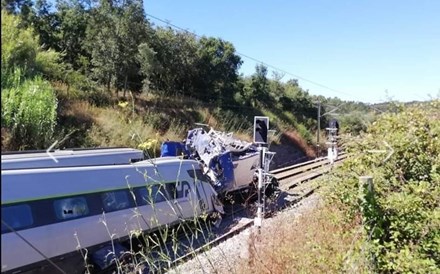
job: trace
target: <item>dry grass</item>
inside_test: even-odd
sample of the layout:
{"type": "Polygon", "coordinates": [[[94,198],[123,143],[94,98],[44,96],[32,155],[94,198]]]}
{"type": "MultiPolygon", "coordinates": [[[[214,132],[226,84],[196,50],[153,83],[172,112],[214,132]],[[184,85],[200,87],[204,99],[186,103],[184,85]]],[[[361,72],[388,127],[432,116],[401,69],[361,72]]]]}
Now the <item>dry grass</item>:
{"type": "MultiPolygon", "coordinates": [[[[157,140],[159,144],[166,140],[181,140],[185,138],[188,130],[195,127],[197,122],[207,124],[217,130],[234,132],[234,136],[239,139],[252,142],[252,119],[239,115],[235,112],[229,111],[222,111],[208,107],[201,102],[187,97],[167,97],[151,94],[127,94],[125,98],[118,97],[113,93],[105,93],[106,98],[101,90],[92,90],[85,92],[70,89],[63,83],[54,83],[59,102],[58,109],[58,125],[56,139],[65,139],[63,146],[68,147],[119,146],[136,147],[141,143],[153,139],[157,140]]],[[[298,135],[293,138],[286,138],[286,145],[296,145],[303,151],[307,151],[307,155],[311,155],[306,142],[298,135]]],[[[7,133],[2,140],[2,150],[8,147],[7,133]]],[[[282,133],[277,133],[277,136],[270,137],[272,142],[278,142],[282,133]]]]}
{"type": "Polygon", "coordinates": [[[59,111],[64,116],[71,117],[76,119],[78,123],[88,123],[93,122],[94,118],[98,113],[100,109],[83,100],[76,100],[78,101],[71,100],[68,105],[60,105],[58,112],[59,111]]]}
{"type": "Polygon", "coordinates": [[[368,272],[361,262],[352,262],[351,254],[356,247],[358,235],[356,231],[359,231],[356,220],[349,224],[344,222],[344,213],[336,208],[321,206],[299,217],[297,221],[291,222],[285,219],[279,219],[277,223],[269,227],[262,227],[260,235],[254,235],[250,239],[248,245],[250,257],[247,262],[239,267],[238,273],[357,273],[368,272]]]}
{"type": "Polygon", "coordinates": [[[111,108],[98,109],[94,118],[95,122],[89,132],[89,137],[97,146],[122,146],[137,147],[138,144],[150,138],[155,138],[155,130],[147,124],[143,123],[141,119],[137,118],[133,119],[126,119],[122,113],[119,110],[111,108]]]}

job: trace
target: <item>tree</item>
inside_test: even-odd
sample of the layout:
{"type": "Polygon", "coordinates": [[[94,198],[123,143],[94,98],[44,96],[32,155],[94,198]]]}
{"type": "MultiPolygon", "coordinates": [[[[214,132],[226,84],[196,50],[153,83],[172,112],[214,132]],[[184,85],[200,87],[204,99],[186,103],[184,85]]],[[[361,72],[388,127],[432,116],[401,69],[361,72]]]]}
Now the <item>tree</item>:
{"type": "Polygon", "coordinates": [[[140,74],[144,76],[143,85],[143,90],[148,91],[149,91],[150,83],[150,78],[153,73],[153,70],[155,66],[156,62],[155,54],[154,50],[149,47],[147,43],[143,43],[139,45],[138,49],[138,53],[136,57],[137,60],[140,65],[140,74]]]}
{"type": "Polygon", "coordinates": [[[92,72],[95,79],[106,86],[108,91],[111,87],[115,87],[117,92],[121,89],[128,89],[129,79],[137,81],[137,90],[142,86],[139,76],[139,65],[136,60],[139,45],[146,40],[147,32],[148,27],[144,18],[142,5],[142,1],[124,1],[121,5],[117,2],[102,0],[97,8],[93,10],[86,32],[86,39],[85,46],[91,57],[92,72]]]}
{"type": "Polygon", "coordinates": [[[224,102],[230,103],[233,99],[238,81],[238,70],[242,64],[242,60],[235,52],[235,48],[231,43],[218,38],[206,37],[202,37],[199,42],[197,67],[199,70],[196,86],[198,94],[208,94],[217,100],[220,105],[224,102]]]}
{"type": "MultiPolygon", "coordinates": [[[[1,50],[1,66],[2,74],[4,73],[12,72],[16,67],[20,67],[26,71],[25,74],[33,74],[35,67],[35,61],[37,53],[39,50],[39,42],[34,36],[33,29],[29,28],[22,29],[20,26],[21,25],[21,21],[19,17],[8,14],[5,10],[2,10],[1,18],[2,17],[1,23],[2,27],[1,36],[1,41],[2,45],[1,50]],[[16,42],[20,40],[20,44],[16,42]]],[[[2,83],[4,78],[2,75],[2,83]]]]}
{"type": "Polygon", "coordinates": [[[29,22],[33,12],[32,8],[33,4],[32,0],[2,0],[1,3],[1,8],[11,14],[18,15],[19,15],[21,20],[20,23],[21,26],[27,27],[31,25],[29,22]]]}
{"type": "Polygon", "coordinates": [[[100,83],[105,85],[108,92],[115,83],[116,79],[116,74],[119,58],[117,30],[115,26],[117,23],[117,15],[114,7],[111,1],[102,0],[97,8],[93,12],[86,30],[86,37],[85,46],[91,56],[92,73],[94,78],[100,83]]]}
{"type": "Polygon", "coordinates": [[[57,17],[59,21],[58,32],[58,49],[62,52],[64,52],[64,61],[70,64],[74,70],[78,70],[84,73],[88,72],[91,55],[87,51],[85,45],[86,33],[89,17],[89,12],[85,9],[85,5],[81,1],[77,0],[66,1],[60,0],[57,3],[57,17]]]}
{"type": "Polygon", "coordinates": [[[37,0],[34,7],[34,11],[31,16],[32,26],[38,34],[40,42],[45,49],[53,49],[60,52],[58,36],[59,20],[57,14],[50,12],[51,4],[46,0],[37,0]]]}
{"type": "Polygon", "coordinates": [[[10,15],[4,10],[2,10],[2,42],[1,55],[2,84],[7,81],[8,75],[12,75],[17,67],[23,71],[20,73],[27,77],[41,74],[47,78],[55,79],[59,79],[64,70],[64,66],[60,61],[61,55],[53,50],[42,50],[40,46],[39,40],[35,33],[34,29],[30,27],[23,28],[22,21],[18,16],[10,15]],[[20,40],[20,44],[16,42],[20,40]]]}
{"type": "Polygon", "coordinates": [[[143,1],[135,0],[125,1],[121,8],[119,10],[119,14],[116,21],[117,35],[118,42],[119,60],[116,75],[116,88],[124,90],[124,98],[127,88],[133,90],[141,90],[142,84],[139,73],[140,67],[136,59],[136,55],[138,54],[138,48],[140,44],[146,41],[148,25],[144,18],[143,1]]]}
{"type": "Polygon", "coordinates": [[[269,81],[267,77],[268,70],[266,66],[262,64],[258,64],[255,68],[256,72],[251,76],[250,91],[249,89],[250,95],[251,100],[254,106],[259,105],[257,104],[264,105],[269,105],[272,101],[269,94],[269,81]]]}
{"type": "Polygon", "coordinates": [[[197,55],[197,42],[196,38],[193,34],[186,32],[177,32],[170,28],[157,28],[149,40],[148,43],[152,49],[156,53],[155,57],[157,62],[154,71],[151,76],[152,84],[155,89],[160,90],[169,95],[173,94],[177,95],[178,93],[188,95],[194,95],[194,80],[197,75],[198,69],[196,65],[197,55]]]}
{"type": "Polygon", "coordinates": [[[273,98],[276,102],[280,102],[280,99],[284,96],[285,92],[285,84],[281,82],[281,80],[284,76],[284,74],[276,71],[273,71],[272,74],[273,76],[271,81],[270,79],[269,87],[270,93],[273,98]]]}

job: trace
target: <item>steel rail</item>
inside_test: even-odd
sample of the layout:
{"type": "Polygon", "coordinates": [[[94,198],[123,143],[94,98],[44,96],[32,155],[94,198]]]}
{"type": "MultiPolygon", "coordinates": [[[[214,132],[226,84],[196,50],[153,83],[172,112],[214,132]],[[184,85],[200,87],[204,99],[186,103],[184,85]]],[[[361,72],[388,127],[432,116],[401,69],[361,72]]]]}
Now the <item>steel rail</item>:
{"type": "MultiPolygon", "coordinates": [[[[332,163],[327,159],[329,158],[318,158],[315,160],[306,162],[306,164],[300,164],[272,171],[269,172],[274,175],[277,179],[279,181],[287,179],[299,174],[301,174],[309,171],[318,169],[324,166],[328,166],[332,163]]],[[[341,161],[347,157],[347,154],[340,154],[335,162],[341,161]]]]}
{"type": "MultiPolygon", "coordinates": [[[[326,158],[317,158],[317,159],[275,170],[270,172],[276,177],[284,182],[289,181],[281,185],[280,189],[287,192],[304,182],[312,180],[322,175],[331,170],[330,161],[326,158]]],[[[241,223],[230,231],[224,234],[200,247],[176,259],[171,263],[172,267],[176,267],[181,264],[193,258],[199,254],[229,239],[253,225],[254,221],[253,219],[245,218],[241,218],[241,223]]],[[[277,208],[277,211],[265,215],[265,219],[273,216],[284,209],[298,203],[304,199],[312,195],[318,187],[314,187],[306,190],[292,200],[285,202],[282,207],[277,208]]],[[[335,165],[338,165],[349,155],[345,154],[341,154],[335,162],[335,165]]]]}

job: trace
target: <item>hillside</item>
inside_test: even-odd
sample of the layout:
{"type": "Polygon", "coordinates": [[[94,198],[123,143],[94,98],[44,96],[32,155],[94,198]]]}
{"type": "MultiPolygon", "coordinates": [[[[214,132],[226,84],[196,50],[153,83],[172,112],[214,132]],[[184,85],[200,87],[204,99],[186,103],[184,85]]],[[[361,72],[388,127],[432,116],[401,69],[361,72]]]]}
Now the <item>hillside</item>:
{"type": "MultiPolygon", "coordinates": [[[[325,113],[328,103],[343,105],[347,112],[341,119],[348,132],[357,133],[364,129],[374,115],[365,104],[312,95],[300,87],[296,79],[283,80],[283,75],[274,73],[273,77],[268,77],[268,69],[262,64],[257,65],[252,76],[239,75],[238,70],[243,62],[231,42],[212,37],[196,37],[185,32],[153,26],[143,17],[142,2],[113,3],[110,7],[105,2],[86,7],[80,3],[66,1],[53,8],[46,1],[34,4],[26,2],[7,2],[2,8],[2,150],[46,149],[57,141],[57,148],[71,147],[118,146],[137,147],[141,144],[158,144],[164,140],[181,140],[195,123],[205,123],[219,130],[232,131],[241,139],[251,140],[253,116],[269,116],[271,129],[276,132],[273,138],[273,149],[289,159],[278,162],[290,162],[292,157],[314,156],[317,122],[317,101],[321,102],[321,113],[325,113]],[[114,33],[113,26],[118,26],[120,32],[114,33]],[[282,147],[292,144],[292,149],[282,147]],[[127,29],[127,23],[133,27],[127,29]]],[[[324,129],[330,116],[321,116],[319,128],[324,129]]],[[[324,143],[325,133],[322,129],[320,139],[324,143]]],[[[157,147],[149,147],[153,151],[157,154],[157,147]]]]}
{"type": "MultiPolygon", "coordinates": [[[[160,143],[166,140],[183,140],[186,136],[188,130],[197,127],[196,123],[201,123],[209,125],[215,129],[234,133],[237,138],[248,141],[252,141],[253,127],[253,115],[246,116],[230,110],[221,110],[196,100],[183,97],[178,98],[141,95],[137,95],[130,98],[108,98],[109,102],[107,106],[97,106],[85,100],[69,98],[60,90],[58,94],[60,110],[57,131],[60,135],[57,140],[64,140],[57,145],[61,148],[78,147],[101,147],[118,146],[139,147],[143,143],[154,141],[154,146],[150,148],[152,155],[158,155],[160,143]]],[[[285,125],[271,122],[271,127],[277,131],[270,138],[270,150],[277,153],[273,161],[273,166],[283,166],[314,157],[316,152],[312,144],[307,143],[294,129],[290,129],[285,125]]],[[[254,115],[262,115],[260,112],[254,115]]]]}

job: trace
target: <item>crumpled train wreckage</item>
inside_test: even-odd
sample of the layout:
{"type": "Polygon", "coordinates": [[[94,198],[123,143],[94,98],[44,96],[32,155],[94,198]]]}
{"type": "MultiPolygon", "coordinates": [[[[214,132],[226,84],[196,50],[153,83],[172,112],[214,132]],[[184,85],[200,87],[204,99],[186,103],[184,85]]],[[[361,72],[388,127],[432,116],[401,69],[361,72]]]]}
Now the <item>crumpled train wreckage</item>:
{"type": "Polygon", "coordinates": [[[260,152],[257,146],[252,143],[240,140],[233,137],[233,133],[228,133],[217,131],[211,128],[208,132],[203,127],[193,129],[188,131],[187,137],[183,142],[167,141],[162,144],[161,149],[161,157],[170,156],[178,156],[182,155],[186,158],[195,159],[199,161],[204,169],[204,173],[210,178],[215,190],[219,193],[231,192],[241,190],[249,187],[252,182],[255,182],[256,171],[260,166],[260,152]]]}

